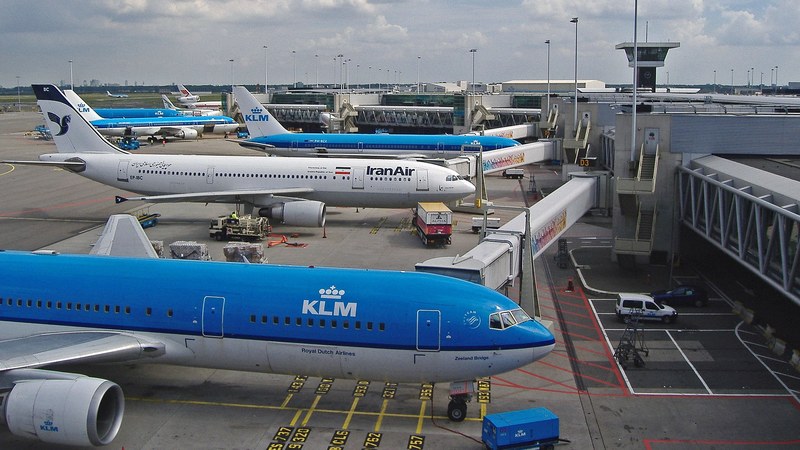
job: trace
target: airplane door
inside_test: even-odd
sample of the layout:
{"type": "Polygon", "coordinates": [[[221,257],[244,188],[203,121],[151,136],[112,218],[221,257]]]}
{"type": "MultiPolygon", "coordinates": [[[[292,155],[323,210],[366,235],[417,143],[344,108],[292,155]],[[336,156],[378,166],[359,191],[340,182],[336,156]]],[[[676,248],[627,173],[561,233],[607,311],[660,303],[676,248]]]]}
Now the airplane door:
{"type": "Polygon", "coordinates": [[[436,310],[417,310],[417,341],[416,346],[418,351],[439,351],[440,347],[440,336],[441,324],[440,311],[436,310]]]}
{"type": "Polygon", "coordinates": [[[417,184],[416,191],[428,191],[429,189],[428,177],[428,173],[427,169],[417,169],[415,172],[417,180],[417,184]]]}
{"type": "Polygon", "coordinates": [[[354,167],[352,171],[352,189],[364,189],[364,180],[365,168],[361,167],[354,167]]]}
{"type": "Polygon", "coordinates": [[[437,154],[442,155],[440,154],[444,154],[444,144],[440,142],[441,143],[437,143],[437,154]]]}
{"type": "Polygon", "coordinates": [[[362,142],[358,142],[357,147],[358,145],[358,153],[363,153],[364,147],[364,143],[362,142]]]}
{"type": "Polygon", "coordinates": [[[203,302],[202,325],[202,335],[206,337],[211,337],[222,338],[224,334],[223,325],[223,320],[225,299],[224,297],[206,296],[203,302]]]}
{"type": "Polygon", "coordinates": [[[208,167],[207,172],[206,178],[207,184],[213,184],[215,173],[215,168],[213,167],[208,167]]]}
{"type": "Polygon", "coordinates": [[[118,169],[117,180],[119,181],[128,182],[128,174],[129,160],[123,160],[119,162],[118,169]]]}

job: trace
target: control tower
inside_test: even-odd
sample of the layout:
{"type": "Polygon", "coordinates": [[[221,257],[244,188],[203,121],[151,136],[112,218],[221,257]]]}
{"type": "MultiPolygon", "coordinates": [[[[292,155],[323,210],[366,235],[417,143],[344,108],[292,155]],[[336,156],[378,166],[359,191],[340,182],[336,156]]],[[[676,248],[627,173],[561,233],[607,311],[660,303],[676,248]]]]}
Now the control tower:
{"type": "MultiPolygon", "coordinates": [[[[638,55],[637,68],[637,88],[647,88],[654,92],[656,87],[656,67],[663,67],[668,50],[672,48],[676,48],[681,45],[677,42],[645,42],[643,43],[637,43],[638,55]]],[[[629,67],[633,67],[634,63],[634,42],[624,42],[615,46],[616,49],[624,49],[629,63],[629,67]]]]}

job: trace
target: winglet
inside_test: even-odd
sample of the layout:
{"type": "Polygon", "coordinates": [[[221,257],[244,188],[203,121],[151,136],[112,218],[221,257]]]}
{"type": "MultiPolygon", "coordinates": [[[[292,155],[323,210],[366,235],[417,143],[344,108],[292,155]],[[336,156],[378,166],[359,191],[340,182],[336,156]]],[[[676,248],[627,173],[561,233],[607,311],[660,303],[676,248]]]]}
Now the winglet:
{"type": "Polygon", "coordinates": [[[96,255],[158,258],[157,254],[137,219],[131,215],[127,214],[118,214],[110,216],[104,229],[100,237],[93,247],[90,253],[96,255]]]}

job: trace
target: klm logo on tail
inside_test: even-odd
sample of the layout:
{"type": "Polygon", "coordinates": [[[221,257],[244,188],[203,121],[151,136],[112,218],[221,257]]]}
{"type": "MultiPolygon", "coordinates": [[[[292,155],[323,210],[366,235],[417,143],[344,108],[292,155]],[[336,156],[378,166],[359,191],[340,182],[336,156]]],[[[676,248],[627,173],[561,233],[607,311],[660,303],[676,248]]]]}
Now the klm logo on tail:
{"type": "Polygon", "coordinates": [[[264,122],[269,121],[269,114],[265,114],[263,109],[258,107],[250,109],[250,114],[244,114],[244,120],[253,122],[258,121],[262,121],[264,122]]]}
{"type": "Polygon", "coordinates": [[[60,136],[66,134],[69,128],[69,123],[71,119],[71,115],[67,115],[62,118],[52,112],[48,112],[48,118],[60,127],[59,132],[55,136],[60,136]]]}

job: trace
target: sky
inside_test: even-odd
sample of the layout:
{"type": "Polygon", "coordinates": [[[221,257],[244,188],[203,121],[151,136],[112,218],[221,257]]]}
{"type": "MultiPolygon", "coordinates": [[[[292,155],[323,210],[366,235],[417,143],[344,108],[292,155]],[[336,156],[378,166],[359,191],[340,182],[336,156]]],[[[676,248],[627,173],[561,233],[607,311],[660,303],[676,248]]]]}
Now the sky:
{"type": "MultiPolygon", "coordinates": [[[[490,83],[522,79],[547,79],[548,65],[551,79],[573,80],[577,29],[578,78],[600,80],[610,84],[631,83],[632,75],[623,51],[614,48],[617,43],[634,41],[634,0],[186,0],[2,0],[0,18],[0,87],[70,81],[70,59],[76,86],[93,79],[104,83],[133,84],[252,84],[325,83],[406,83],[427,82],[473,80],[490,83]],[[545,40],[551,41],[549,65],[545,40]],[[569,20],[578,16],[577,26],[569,20]]],[[[800,81],[800,0],[638,0],[638,40],[680,42],[680,47],[669,51],[664,68],[658,69],[658,84],[703,84],[712,82],[736,84],[800,81]]]]}

